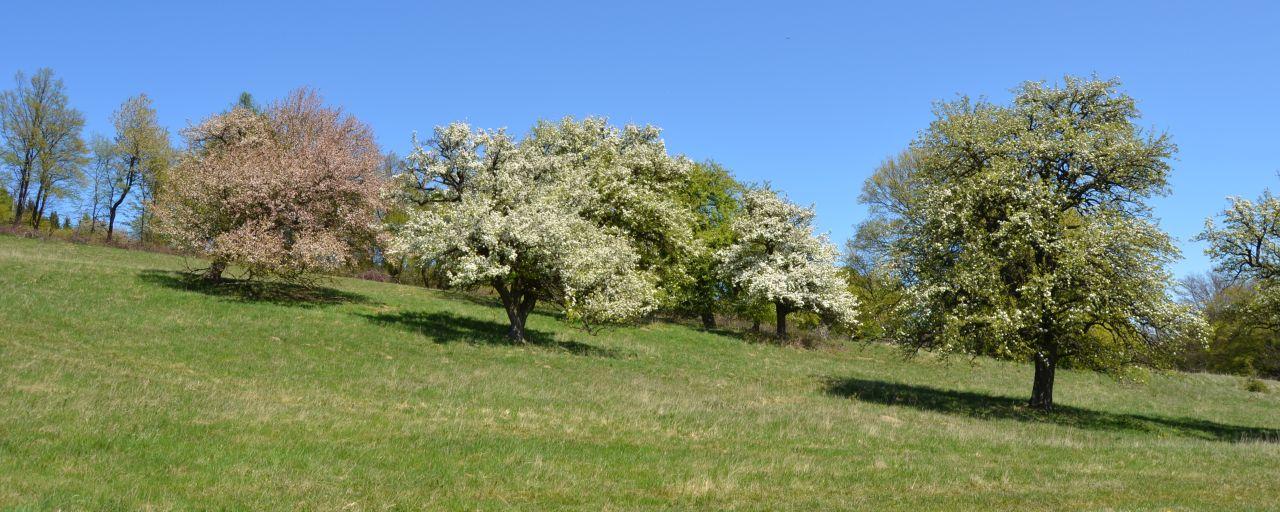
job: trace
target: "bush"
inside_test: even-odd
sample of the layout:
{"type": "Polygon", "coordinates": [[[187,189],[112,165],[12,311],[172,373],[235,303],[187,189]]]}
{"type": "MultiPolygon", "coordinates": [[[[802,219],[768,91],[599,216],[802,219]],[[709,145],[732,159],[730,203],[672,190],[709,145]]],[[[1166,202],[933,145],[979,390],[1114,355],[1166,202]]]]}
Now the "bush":
{"type": "Polygon", "coordinates": [[[1255,377],[1251,377],[1246,380],[1244,387],[1248,392],[1264,393],[1269,392],[1269,388],[1265,382],[1265,381],[1255,377]]]}

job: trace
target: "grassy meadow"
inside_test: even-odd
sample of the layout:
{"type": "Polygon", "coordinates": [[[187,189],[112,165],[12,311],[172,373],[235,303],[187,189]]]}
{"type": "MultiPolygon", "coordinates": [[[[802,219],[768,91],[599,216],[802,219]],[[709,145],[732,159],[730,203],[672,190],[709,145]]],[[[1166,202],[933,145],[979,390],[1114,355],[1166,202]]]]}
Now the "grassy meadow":
{"type": "Polygon", "coordinates": [[[855,343],[815,350],[780,347],[664,323],[586,333],[543,313],[530,318],[534,344],[504,344],[505,315],[495,304],[469,296],[351,279],[331,279],[315,290],[191,286],[179,271],[201,263],[172,256],[0,236],[0,509],[7,510],[832,510],[1274,510],[1280,508],[1280,383],[1269,393],[1248,392],[1239,377],[1158,372],[1129,382],[1085,372],[1059,371],[1054,414],[1033,413],[1021,406],[1031,384],[1031,366],[986,360],[907,358],[891,347],[855,343]]]}

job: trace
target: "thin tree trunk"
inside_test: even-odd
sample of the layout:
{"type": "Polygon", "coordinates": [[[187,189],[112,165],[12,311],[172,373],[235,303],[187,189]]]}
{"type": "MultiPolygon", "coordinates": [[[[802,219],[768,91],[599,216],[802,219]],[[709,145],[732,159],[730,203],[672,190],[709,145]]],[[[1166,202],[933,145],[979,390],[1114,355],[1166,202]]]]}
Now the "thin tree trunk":
{"type": "Polygon", "coordinates": [[[44,194],[45,190],[43,186],[42,186],[37,189],[36,196],[34,200],[34,206],[31,210],[31,221],[32,228],[38,230],[41,219],[43,215],[42,209],[43,211],[44,194]]]}
{"type": "Polygon", "coordinates": [[[14,214],[12,221],[12,226],[18,226],[21,222],[22,215],[26,206],[30,186],[31,158],[28,154],[19,172],[16,202],[14,214]]]}
{"type": "Polygon", "coordinates": [[[113,235],[114,222],[116,217],[117,208],[113,207],[109,209],[108,227],[107,225],[106,241],[111,242],[113,235]]]}
{"type": "Polygon", "coordinates": [[[786,318],[790,311],[788,306],[780,302],[776,302],[775,305],[777,321],[776,322],[776,335],[779,340],[787,340],[787,329],[786,318]]]}
{"type": "Polygon", "coordinates": [[[752,325],[751,329],[754,334],[759,334],[761,330],[761,320],[757,317],[752,319],[752,325]]]}
{"type": "Polygon", "coordinates": [[[1032,393],[1028,403],[1029,407],[1042,410],[1049,410],[1053,408],[1053,390],[1056,367],[1056,354],[1052,351],[1045,351],[1032,357],[1035,366],[1035,370],[1032,393]]]}
{"type": "Polygon", "coordinates": [[[49,197],[48,194],[39,194],[37,200],[37,207],[33,212],[33,228],[39,230],[39,224],[44,217],[44,213],[47,206],[47,202],[49,197]]]}

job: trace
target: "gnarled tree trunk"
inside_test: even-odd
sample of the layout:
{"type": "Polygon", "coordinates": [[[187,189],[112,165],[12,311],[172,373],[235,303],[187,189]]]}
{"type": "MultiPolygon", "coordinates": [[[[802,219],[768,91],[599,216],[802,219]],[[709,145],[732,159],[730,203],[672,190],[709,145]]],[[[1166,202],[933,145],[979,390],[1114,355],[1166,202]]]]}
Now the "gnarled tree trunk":
{"type": "Polygon", "coordinates": [[[227,265],[225,261],[219,260],[214,260],[206,272],[203,277],[204,280],[213,283],[221,282],[227,265]]]}
{"type": "Polygon", "coordinates": [[[1037,354],[1032,357],[1035,367],[1033,386],[1031,397],[1028,403],[1029,407],[1042,410],[1049,410],[1053,408],[1053,389],[1057,358],[1055,351],[1049,350],[1037,354]]]}
{"type": "Polygon", "coordinates": [[[508,341],[518,344],[525,344],[528,340],[526,330],[526,322],[536,303],[536,293],[522,285],[518,280],[510,285],[500,279],[495,279],[492,284],[500,297],[509,320],[510,326],[507,336],[508,341]]]}

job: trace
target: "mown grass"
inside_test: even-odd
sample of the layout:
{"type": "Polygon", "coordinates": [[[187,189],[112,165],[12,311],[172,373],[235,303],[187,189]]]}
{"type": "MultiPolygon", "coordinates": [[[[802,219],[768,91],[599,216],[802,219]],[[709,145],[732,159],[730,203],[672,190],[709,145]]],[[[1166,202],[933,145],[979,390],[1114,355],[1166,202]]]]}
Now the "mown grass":
{"type": "Polygon", "coordinates": [[[534,343],[518,346],[503,343],[503,313],[486,301],[411,287],[338,279],[319,289],[193,285],[182,278],[183,260],[172,256],[0,237],[0,508],[23,510],[187,509],[730,510],[1270,510],[1280,506],[1280,393],[1248,393],[1241,378],[1157,373],[1145,383],[1127,383],[1088,373],[1061,372],[1058,379],[1059,412],[1039,415],[1020,406],[1030,384],[1029,367],[987,360],[942,362],[926,357],[906,359],[890,347],[851,344],[845,349],[804,350],[749,343],[676,325],[656,324],[589,335],[542,314],[530,319],[534,343]]]}

